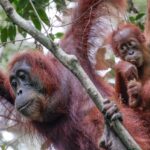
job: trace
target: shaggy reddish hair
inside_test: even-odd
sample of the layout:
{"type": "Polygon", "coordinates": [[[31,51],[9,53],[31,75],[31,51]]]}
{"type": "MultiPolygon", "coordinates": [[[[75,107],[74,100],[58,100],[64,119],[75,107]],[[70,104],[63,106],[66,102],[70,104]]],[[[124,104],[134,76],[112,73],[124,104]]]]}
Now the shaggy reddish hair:
{"type": "Polygon", "coordinates": [[[9,65],[9,69],[11,72],[11,70],[16,63],[17,62],[21,62],[25,61],[30,67],[31,65],[32,72],[31,70],[32,77],[38,77],[39,81],[42,81],[42,85],[44,86],[44,90],[45,89],[47,94],[49,94],[57,89],[58,89],[59,82],[57,77],[55,75],[59,73],[58,70],[55,65],[54,66],[56,60],[53,60],[53,58],[50,62],[50,55],[47,56],[38,51],[31,51],[22,53],[16,55],[10,63],[9,65]],[[54,80],[51,80],[52,79],[54,80]]]}
{"type": "Polygon", "coordinates": [[[110,39],[110,43],[116,56],[117,56],[121,55],[119,54],[118,45],[118,41],[116,41],[114,37],[121,31],[127,29],[128,29],[132,32],[130,34],[136,38],[140,43],[144,43],[145,41],[144,35],[143,34],[139,27],[135,26],[137,25],[131,24],[122,24],[114,31],[113,32],[111,35],[110,39]]]}

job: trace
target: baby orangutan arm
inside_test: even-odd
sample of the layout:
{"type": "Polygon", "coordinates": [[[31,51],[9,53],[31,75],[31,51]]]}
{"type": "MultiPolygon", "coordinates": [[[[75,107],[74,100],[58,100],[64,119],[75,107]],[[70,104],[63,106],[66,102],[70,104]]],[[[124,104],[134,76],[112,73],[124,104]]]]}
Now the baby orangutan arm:
{"type": "Polygon", "coordinates": [[[137,81],[134,79],[130,81],[129,81],[127,85],[127,91],[129,95],[129,106],[134,108],[138,106],[139,106],[139,105],[141,102],[141,91],[142,87],[141,83],[137,81]]]}

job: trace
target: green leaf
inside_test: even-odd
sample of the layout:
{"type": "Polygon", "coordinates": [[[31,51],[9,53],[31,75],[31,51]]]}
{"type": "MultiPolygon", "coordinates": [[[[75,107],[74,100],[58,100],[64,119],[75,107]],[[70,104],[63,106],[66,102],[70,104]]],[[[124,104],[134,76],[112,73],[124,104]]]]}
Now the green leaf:
{"type": "Polygon", "coordinates": [[[141,30],[144,31],[144,24],[140,22],[138,22],[138,25],[141,30]]]}
{"type": "Polygon", "coordinates": [[[12,24],[12,25],[9,26],[8,31],[9,35],[8,35],[10,40],[13,41],[15,40],[16,34],[16,26],[12,24]]]}
{"type": "Polygon", "coordinates": [[[6,145],[3,144],[1,147],[2,150],[6,150],[6,145]]]}
{"type": "Polygon", "coordinates": [[[41,24],[39,20],[35,14],[34,13],[34,12],[30,14],[31,18],[31,19],[33,22],[33,23],[37,29],[41,31],[41,24]]]}
{"type": "Polygon", "coordinates": [[[49,18],[48,17],[44,9],[38,9],[38,13],[41,19],[46,25],[50,26],[49,18]]]}
{"type": "Polygon", "coordinates": [[[134,16],[130,16],[129,19],[131,22],[135,22],[135,20],[136,20],[134,16]]]}
{"type": "Polygon", "coordinates": [[[17,6],[19,9],[24,9],[25,8],[28,3],[29,5],[29,0],[20,0],[17,6]]]}
{"type": "Polygon", "coordinates": [[[18,0],[10,0],[11,3],[18,4],[18,0]]]}
{"type": "Polygon", "coordinates": [[[1,40],[2,42],[6,42],[7,40],[7,27],[3,28],[1,30],[1,40]]]}
{"type": "Polygon", "coordinates": [[[135,19],[138,20],[142,18],[145,14],[146,13],[139,13],[136,17],[135,19]]]}
{"type": "Polygon", "coordinates": [[[44,7],[48,6],[50,0],[32,0],[33,3],[36,8],[46,8],[44,7]]]}
{"type": "Polygon", "coordinates": [[[56,7],[58,11],[59,11],[63,10],[66,6],[66,4],[65,0],[54,0],[55,4],[56,2],[56,7]]]}
{"type": "Polygon", "coordinates": [[[61,32],[57,32],[55,35],[55,37],[60,39],[61,38],[62,38],[64,34],[61,32]]]}

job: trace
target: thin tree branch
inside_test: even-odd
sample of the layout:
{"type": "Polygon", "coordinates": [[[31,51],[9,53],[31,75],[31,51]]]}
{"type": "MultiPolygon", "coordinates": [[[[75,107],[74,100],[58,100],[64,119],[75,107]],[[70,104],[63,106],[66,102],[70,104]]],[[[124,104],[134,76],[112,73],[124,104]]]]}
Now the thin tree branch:
{"type": "Polygon", "coordinates": [[[128,0],[128,8],[129,12],[132,12],[136,14],[139,13],[138,9],[136,8],[133,2],[133,0],[128,0]]]}
{"type": "MultiPolygon", "coordinates": [[[[103,98],[85,72],[82,68],[77,59],[75,56],[66,54],[63,50],[57,47],[56,46],[51,40],[35,28],[31,22],[24,19],[20,16],[18,14],[12,6],[8,0],[0,0],[0,3],[3,8],[10,19],[17,25],[23,29],[32,36],[39,42],[52,52],[59,60],[60,62],[70,70],[72,71],[75,76],[79,79],[81,83],[84,87],[89,95],[96,105],[99,110],[102,111],[103,107],[103,98]]],[[[134,150],[142,150],[130,135],[123,125],[119,122],[121,121],[115,120],[112,126],[112,127],[117,134],[118,136],[127,148],[127,149],[134,150]]]]}

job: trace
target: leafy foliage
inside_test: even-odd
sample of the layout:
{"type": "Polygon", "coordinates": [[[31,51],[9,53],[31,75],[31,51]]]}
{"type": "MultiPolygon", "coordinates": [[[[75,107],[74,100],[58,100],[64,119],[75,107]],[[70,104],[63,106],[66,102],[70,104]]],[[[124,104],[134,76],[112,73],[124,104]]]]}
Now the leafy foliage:
{"type": "MultiPolygon", "coordinates": [[[[12,55],[21,49],[25,49],[36,48],[35,42],[31,42],[23,40],[24,39],[28,39],[27,33],[19,27],[14,24],[6,15],[1,7],[0,8],[0,22],[1,20],[0,27],[0,43],[1,41],[0,50],[0,65],[5,68],[7,65],[8,60],[12,57],[12,55]],[[4,49],[1,53],[1,47],[3,47],[4,45],[4,49]]],[[[53,22],[49,22],[51,21],[51,14],[48,13],[48,9],[51,8],[57,9],[59,12],[63,10],[66,6],[66,1],[62,0],[14,0],[10,0],[10,1],[14,6],[19,14],[26,19],[31,21],[36,28],[41,31],[43,26],[43,24],[49,29],[53,28],[52,27],[53,22]],[[38,17],[34,9],[31,4],[33,4],[38,14],[38,17]]],[[[59,32],[55,33],[52,34],[51,30],[48,30],[49,37],[54,41],[56,39],[60,39],[63,35],[63,33],[59,32]]],[[[56,21],[58,19],[55,14],[56,21]]]]}
{"type": "MultiPolygon", "coordinates": [[[[18,13],[24,18],[28,20],[31,20],[34,25],[37,29],[41,31],[43,23],[49,27],[50,27],[50,20],[46,12],[46,9],[52,1],[48,0],[30,0],[32,1],[29,0],[10,0],[10,1],[15,7],[18,13]],[[32,2],[41,20],[39,20],[39,19],[35,13],[35,12],[31,4],[31,3],[32,2]]],[[[8,41],[14,41],[16,37],[18,31],[23,37],[26,37],[27,34],[20,28],[11,22],[7,16],[1,13],[0,12],[0,17],[4,19],[4,20],[0,25],[0,36],[1,42],[5,43],[8,41]]],[[[54,1],[56,5],[57,10],[61,11],[65,6],[66,8],[66,4],[65,0],[54,0],[54,1]]],[[[60,34],[55,36],[60,37],[61,37],[60,34]]]]}
{"type": "Polygon", "coordinates": [[[136,14],[129,17],[129,21],[134,24],[135,24],[141,28],[141,30],[144,30],[144,21],[145,13],[140,12],[136,14]]]}

